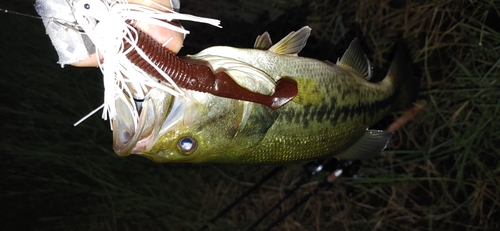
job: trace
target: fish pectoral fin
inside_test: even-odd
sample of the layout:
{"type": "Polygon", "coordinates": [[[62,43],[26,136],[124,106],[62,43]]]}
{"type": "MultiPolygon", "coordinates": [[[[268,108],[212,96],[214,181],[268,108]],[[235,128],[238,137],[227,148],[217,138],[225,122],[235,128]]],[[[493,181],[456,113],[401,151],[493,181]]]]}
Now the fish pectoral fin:
{"type": "Polygon", "coordinates": [[[267,50],[272,46],[272,41],[268,32],[266,31],[261,35],[257,36],[256,40],[254,44],[254,49],[267,50]]]}
{"type": "Polygon", "coordinates": [[[362,159],[370,158],[381,154],[381,153],[386,147],[392,136],[392,132],[385,131],[381,130],[367,130],[363,136],[346,150],[338,155],[334,156],[340,159],[345,159],[349,160],[362,159]]]}
{"type": "Polygon", "coordinates": [[[273,46],[269,48],[269,51],[277,54],[286,55],[295,55],[295,56],[303,49],[306,44],[307,40],[310,35],[311,28],[307,26],[305,26],[298,30],[299,31],[294,31],[290,33],[273,46]]]}
{"type": "Polygon", "coordinates": [[[337,65],[338,65],[344,68],[352,71],[358,74],[368,80],[372,78],[372,68],[369,60],[361,48],[357,38],[355,38],[351,43],[341,59],[337,61],[337,65]]]}

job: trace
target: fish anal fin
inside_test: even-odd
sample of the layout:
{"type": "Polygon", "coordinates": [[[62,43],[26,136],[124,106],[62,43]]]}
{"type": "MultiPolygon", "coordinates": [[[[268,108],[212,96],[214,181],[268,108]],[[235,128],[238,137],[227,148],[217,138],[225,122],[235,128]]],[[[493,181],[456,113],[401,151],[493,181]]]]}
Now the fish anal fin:
{"type": "Polygon", "coordinates": [[[270,46],[269,51],[275,53],[283,55],[296,55],[303,49],[306,44],[307,40],[310,35],[311,28],[307,26],[305,26],[298,30],[299,31],[294,31],[290,33],[285,37],[271,47],[270,46]]]}
{"type": "Polygon", "coordinates": [[[261,35],[257,36],[256,40],[254,44],[254,49],[267,50],[272,46],[272,41],[268,32],[265,32],[261,35]]]}
{"type": "Polygon", "coordinates": [[[373,157],[381,154],[381,153],[386,147],[392,136],[392,132],[385,131],[381,130],[367,130],[363,136],[347,149],[341,153],[335,156],[340,159],[352,160],[359,159],[364,159],[373,157]]]}
{"type": "Polygon", "coordinates": [[[372,68],[369,60],[365,54],[360,46],[359,42],[356,37],[351,43],[341,59],[337,61],[337,65],[338,65],[344,68],[352,71],[358,74],[368,80],[372,77],[372,68]]]}

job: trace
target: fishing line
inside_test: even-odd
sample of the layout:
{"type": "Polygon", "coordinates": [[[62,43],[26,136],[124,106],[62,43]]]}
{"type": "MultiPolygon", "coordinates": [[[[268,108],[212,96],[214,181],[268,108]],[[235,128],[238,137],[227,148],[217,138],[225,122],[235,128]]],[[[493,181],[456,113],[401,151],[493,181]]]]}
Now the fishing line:
{"type": "MultiPolygon", "coordinates": [[[[276,220],[269,224],[265,230],[270,230],[284,220],[288,216],[309,200],[313,196],[317,194],[320,190],[329,188],[333,185],[332,182],[341,176],[353,175],[357,170],[357,169],[353,171],[352,166],[355,164],[351,161],[339,161],[334,158],[330,158],[319,164],[312,164],[313,166],[312,170],[306,168],[309,164],[304,165],[306,176],[301,177],[300,181],[294,184],[292,188],[286,191],[285,196],[278,201],[272,208],[267,211],[251,225],[246,230],[253,230],[274,211],[278,208],[300,188],[312,179],[312,177],[325,170],[330,172],[321,183],[319,183],[315,189],[304,196],[288,210],[279,215],[279,216],[276,220]]],[[[215,216],[211,219],[203,226],[199,230],[205,230],[209,228],[209,225],[214,225],[217,220],[226,214],[244,199],[257,189],[278,172],[283,169],[283,166],[279,166],[274,168],[251,187],[235,199],[215,216]]],[[[1,11],[30,18],[41,19],[43,18],[41,17],[0,8],[1,11]]],[[[75,126],[99,110],[104,108],[105,104],[103,104],[76,123],[75,126]]],[[[164,46],[171,40],[169,40],[162,45],[164,46]]]]}
{"type": "Polygon", "coordinates": [[[6,13],[10,13],[16,15],[24,16],[29,18],[42,19],[41,17],[28,14],[24,13],[16,12],[18,11],[13,11],[1,8],[0,7],[0,11],[6,13]]]}

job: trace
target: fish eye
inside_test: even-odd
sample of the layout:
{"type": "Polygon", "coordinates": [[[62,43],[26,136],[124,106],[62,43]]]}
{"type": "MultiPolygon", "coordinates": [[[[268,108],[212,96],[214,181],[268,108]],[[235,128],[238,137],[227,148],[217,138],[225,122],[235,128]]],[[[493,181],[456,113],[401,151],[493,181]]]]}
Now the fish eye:
{"type": "Polygon", "coordinates": [[[90,9],[90,4],[86,3],[84,5],[85,10],[86,9],[90,9]]]}
{"type": "Polygon", "coordinates": [[[183,138],[179,139],[177,146],[182,153],[183,151],[183,154],[188,155],[192,154],[197,148],[197,142],[194,138],[188,137],[181,137],[183,138]]]}

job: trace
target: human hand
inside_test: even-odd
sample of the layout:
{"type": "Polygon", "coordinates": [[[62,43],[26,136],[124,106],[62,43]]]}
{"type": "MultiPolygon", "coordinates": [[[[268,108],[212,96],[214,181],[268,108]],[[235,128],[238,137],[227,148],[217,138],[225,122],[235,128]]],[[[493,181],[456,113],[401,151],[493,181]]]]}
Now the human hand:
{"type": "MultiPolygon", "coordinates": [[[[184,39],[184,35],[181,33],[167,29],[162,27],[141,22],[136,22],[135,26],[153,38],[157,43],[162,44],[171,39],[165,46],[170,51],[176,54],[182,47],[184,39]]],[[[163,10],[155,4],[161,4],[162,5],[172,10],[171,0],[154,0],[154,4],[152,0],[130,0],[127,2],[134,4],[139,4],[143,5],[160,10],[163,10]]],[[[84,60],[70,64],[78,67],[93,67],[98,66],[97,58],[95,53],[88,58],[84,60]]],[[[181,25],[174,22],[173,21],[173,25],[179,26],[181,25]]]]}

